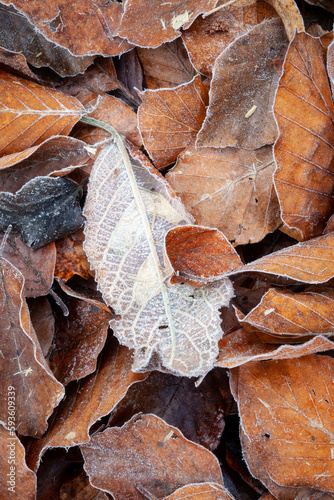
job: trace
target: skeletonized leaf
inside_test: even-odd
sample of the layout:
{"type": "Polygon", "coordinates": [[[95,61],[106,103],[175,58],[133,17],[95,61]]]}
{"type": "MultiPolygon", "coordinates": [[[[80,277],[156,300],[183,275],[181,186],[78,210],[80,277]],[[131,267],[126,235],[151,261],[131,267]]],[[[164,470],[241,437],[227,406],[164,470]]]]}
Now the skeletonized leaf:
{"type": "Polygon", "coordinates": [[[218,353],[217,344],[220,334],[218,309],[231,298],[232,292],[230,282],[226,279],[205,288],[194,288],[188,284],[167,286],[163,262],[163,242],[166,232],[177,225],[191,222],[189,216],[164,179],[153,167],[134,161],[132,165],[120,137],[115,135],[116,139],[101,152],[92,169],[85,211],[87,222],[85,229],[85,250],[92,266],[96,271],[96,279],[106,302],[122,319],[112,322],[113,329],[120,342],[135,350],[134,370],[140,370],[148,366],[165,367],[181,375],[192,376],[206,373],[212,366],[218,353]]]}
{"type": "Polygon", "coordinates": [[[275,101],[274,110],[280,134],[274,148],[274,153],[277,164],[274,180],[281,208],[282,218],[287,227],[284,231],[301,241],[321,234],[329,217],[333,211],[334,170],[333,166],[334,152],[334,108],[326,70],[325,53],[320,41],[305,33],[298,33],[290,45],[284,64],[284,73],[280,81],[275,101]]]}

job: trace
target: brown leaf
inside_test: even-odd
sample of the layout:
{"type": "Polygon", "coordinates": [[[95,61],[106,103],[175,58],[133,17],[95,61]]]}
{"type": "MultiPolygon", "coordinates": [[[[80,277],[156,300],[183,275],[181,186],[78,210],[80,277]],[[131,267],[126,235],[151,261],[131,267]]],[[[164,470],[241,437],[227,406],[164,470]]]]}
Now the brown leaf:
{"type": "Polygon", "coordinates": [[[228,379],[226,371],[217,368],[209,372],[197,388],[194,378],[178,377],[158,372],[151,372],[145,380],[132,385],[125,396],[112,411],[108,423],[108,427],[121,426],[137,413],[151,413],[165,420],[168,424],[178,428],[186,438],[213,451],[218,446],[224,427],[224,417],[229,414],[233,405],[233,400],[229,391],[228,379]]]}
{"type": "MultiPolygon", "coordinates": [[[[26,466],[25,459],[25,451],[23,446],[15,433],[14,428],[10,430],[5,429],[0,423],[0,464],[2,476],[0,483],[0,497],[4,499],[9,498],[31,500],[35,500],[36,496],[36,475],[26,466]]],[[[13,411],[15,415],[15,392],[9,389],[6,401],[8,397],[8,416],[13,411]]]]}
{"type": "Polygon", "coordinates": [[[232,5],[220,10],[205,18],[198,17],[188,29],[182,32],[182,38],[187,48],[192,63],[198,72],[211,78],[214,64],[216,59],[224,49],[237,38],[245,34],[252,27],[266,19],[278,16],[275,11],[265,0],[260,0],[252,5],[241,7],[232,5]]]}
{"type": "Polygon", "coordinates": [[[166,267],[172,274],[170,280],[170,284],[186,282],[197,287],[204,286],[208,284],[221,279],[229,272],[243,265],[237,253],[224,235],[220,231],[201,226],[187,225],[177,227],[169,230],[165,237],[165,250],[166,267]]]}
{"type": "Polygon", "coordinates": [[[284,24],[287,35],[290,41],[294,38],[296,32],[301,32],[305,30],[304,25],[303,18],[299,10],[295,0],[267,0],[275,9],[281,18],[284,24]]]}
{"type": "Polygon", "coordinates": [[[45,358],[49,351],[52,341],[54,334],[54,318],[51,306],[49,301],[47,297],[42,296],[32,300],[28,301],[31,319],[37,337],[44,356],[45,358]]]}
{"type": "Polygon", "coordinates": [[[195,218],[197,224],[216,228],[223,232],[230,241],[237,245],[258,242],[268,233],[277,228],[280,223],[278,200],[273,186],[272,177],[275,166],[271,146],[266,146],[255,151],[249,151],[233,148],[218,149],[214,148],[198,148],[191,147],[179,156],[176,166],[165,175],[176,194],[180,196],[186,208],[195,218]]]}
{"type": "Polygon", "coordinates": [[[82,116],[84,109],[78,100],[51,89],[0,71],[0,121],[2,133],[0,139],[0,152],[1,156],[18,152],[41,143],[54,135],[68,134],[73,126],[82,116]]]}
{"type": "Polygon", "coordinates": [[[334,409],[332,397],[334,374],[334,360],[326,356],[312,355],[292,360],[253,362],[233,370],[232,387],[239,406],[242,428],[250,440],[271,479],[282,486],[307,486],[334,493],[334,463],[332,458],[333,424],[334,409]]]}
{"type": "Polygon", "coordinates": [[[167,424],[161,419],[153,415],[136,415],[121,428],[116,427],[94,435],[88,444],[80,446],[85,460],[85,469],[90,477],[91,484],[112,494],[116,500],[128,498],[135,500],[142,500],[141,488],[160,498],[170,494],[182,486],[192,483],[211,482],[223,485],[220,468],[217,459],[212,453],[200,446],[186,439],[179,430],[167,424]],[[104,465],[101,469],[101,460],[104,465]],[[174,461],[177,456],[179,461],[174,461]]]}
{"type": "Polygon", "coordinates": [[[327,54],[327,70],[329,78],[331,84],[332,94],[334,90],[334,38],[330,43],[328,47],[327,54]]]}
{"type": "Polygon", "coordinates": [[[55,269],[55,277],[59,278],[66,281],[73,277],[76,274],[88,280],[92,276],[94,276],[94,272],[90,270],[90,266],[83,248],[84,237],[83,230],[79,229],[78,231],[67,237],[56,242],[57,255],[55,269]]]}
{"type": "Polygon", "coordinates": [[[197,133],[200,128],[205,117],[208,94],[206,86],[201,81],[200,76],[196,76],[191,82],[172,89],[147,90],[141,94],[143,102],[138,111],[138,123],[144,145],[154,162],[156,167],[160,169],[174,162],[179,154],[194,141],[197,133]]]}
{"type": "Polygon", "coordinates": [[[200,13],[208,11],[215,6],[218,0],[171,0],[168,4],[164,3],[159,0],[128,0],[125,5],[124,14],[122,18],[121,25],[118,31],[118,35],[125,38],[132,43],[141,47],[157,47],[165,42],[171,41],[180,36],[180,28],[187,29],[200,13]]]}
{"type": "Polygon", "coordinates": [[[275,146],[274,151],[277,167],[275,174],[275,185],[280,202],[283,220],[288,227],[284,231],[301,241],[321,234],[329,217],[333,210],[333,202],[334,172],[333,168],[334,148],[334,108],[326,71],[324,50],[319,40],[305,33],[299,33],[291,43],[284,64],[284,73],[280,81],[275,101],[274,110],[280,134],[275,146]]]}
{"type": "Polygon", "coordinates": [[[332,313],[334,301],[334,292],[327,292],[317,293],[313,292],[299,293],[295,293],[288,290],[283,291],[270,289],[263,297],[259,305],[252,310],[241,322],[266,333],[273,334],[273,342],[304,342],[306,338],[310,338],[315,335],[320,334],[327,336],[334,336],[334,324],[332,320],[332,313]]]}
{"type": "Polygon", "coordinates": [[[216,60],[214,67],[210,93],[210,102],[206,118],[198,135],[197,146],[202,147],[222,147],[233,146],[249,149],[255,149],[267,144],[273,143],[277,136],[277,127],[275,122],[272,108],[280,75],[279,63],[284,57],[288,43],[283,25],[280,19],[272,19],[262,23],[234,41],[216,60]]]}
{"type": "Polygon", "coordinates": [[[190,498],[193,500],[231,500],[232,498],[229,492],[225,488],[220,485],[216,483],[204,483],[200,484],[194,484],[185,486],[178,489],[173,493],[167,497],[162,500],[186,500],[190,498]]]}
{"type": "Polygon", "coordinates": [[[37,469],[42,455],[48,448],[61,447],[69,447],[89,442],[89,429],[97,420],[108,414],[125,395],[131,385],[146,378],[147,374],[136,374],[131,371],[132,358],[131,353],[126,347],[119,346],[116,340],[113,338],[107,341],[104,349],[98,361],[96,372],[83,379],[71,384],[67,389],[66,397],[57,408],[52,416],[48,430],[41,439],[32,441],[27,457],[27,462],[32,471],[37,469]]]}
{"type": "Polygon", "coordinates": [[[196,72],[191,63],[188,56],[187,52],[180,38],[174,41],[166,43],[155,49],[140,48],[136,49],[143,68],[144,75],[147,88],[151,89],[166,88],[172,88],[184,83],[189,82],[195,76],[196,72]]]}
{"type": "Polygon", "coordinates": [[[64,392],[63,387],[53,376],[44,358],[30,320],[28,308],[23,297],[23,291],[24,279],[21,273],[5,259],[1,258],[0,275],[1,282],[0,291],[0,317],[1,323],[0,327],[3,334],[0,359],[1,363],[1,422],[7,422],[8,411],[7,404],[7,390],[9,386],[14,387],[16,409],[14,427],[23,435],[41,436],[47,427],[47,418],[62,398],[64,392]]]}
{"type": "Polygon", "coordinates": [[[10,71],[14,69],[14,72],[17,72],[31,79],[36,79],[37,77],[30,69],[24,56],[20,53],[12,52],[0,47],[0,61],[2,66],[6,71],[10,71]]]}
{"type": "Polygon", "coordinates": [[[108,497],[106,493],[99,490],[90,485],[88,477],[84,471],[77,476],[71,481],[64,483],[60,489],[59,500],[69,500],[70,498],[78,500],[108,500],[108,497]]]}

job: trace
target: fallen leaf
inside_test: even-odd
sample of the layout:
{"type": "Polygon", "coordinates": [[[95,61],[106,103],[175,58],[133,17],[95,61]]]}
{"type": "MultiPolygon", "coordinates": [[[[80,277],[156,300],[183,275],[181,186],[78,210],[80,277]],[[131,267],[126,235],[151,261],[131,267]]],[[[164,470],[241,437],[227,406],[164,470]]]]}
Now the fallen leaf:
{"type": "Polygon", "coordinates": [[[233,375],[236,379],[232,384],[239,408],[242,428],[250,440],[271,479],[282,486],[307,486],[329,492],[334,492],[334,466],[331,452],[333,437],[333,419],[334,409],[331,395],[334,376],[334,360],[326,356],[312,355],[292,360],[266,361],[249,363],[232,371],[233,375]],[[252,405],[252,412],[249,411],[250,400],[252,405]]]}
{"type": "Polygon", "coordinates": [[[182,486],[193,483],[208,482],[218,483],[223,486],[220,468],[216,457],[206,449],[186,439],[179,430],[167,424],[161,419],[153,415],[136,415],[121,428],[116,427],[94,435],[88,444],[82,445],[81,449],[85,460],[85,469],[89,476],[92,485],[113,495],[115,500],[119,500],[127,497],[133,500],[142,500],[141,488],[160,498],[170,494],[182,486]],[[180,459],[175,463],[175,456],[180,459]],[[101,461],[105,465],[101,468],[101,461]]]}
{"type": "Polygon", "coordinates": [[[237,253],[224,235],[220,231],[201,226],[187,225],[177,227],[168,231],[165,237],[165,261],[166,269],[171,272],[170,283],[172,284],[185,282],[197,287],[204,286],[210,283],[223,279],[227,273],[243,265],[237,253]]]}
{"type": "Polygon", "coordinates": [[[308,4],[319,6],[331,12],[334,12],[334,8],[333,4],[331,0],[306,0],[308,4]]]}
{"type": "Polygon", "coordinates": [[[24,279],[21,273],[5,259],[1,258],[0,265],[0,276],[1,280],[0,293],[0,325],[3,336],[1,347],[0,365],[1,381],[0,387],[1,393],[1,421],[9,427],[14,427],[21,435],[41,436],[47,427],[47,419],[63,397],[64,391],[63,387],[53,376],[43,356],[30,320],[29,313],[23,294],[24,279]],[[8,421],[7,391],[15,392],[15,411],[14,420],[8,421]]]}
{"type": "Polygon", "coordinates": [[[0,47],[0,61],[4,70],[9,71],[9,72],[14,69],[14,71],[20,74],[32,79],[36,79],[37,77],[32,71],[29,67],[27,62],[25,58],[22,54],[10,51],[0,47]]]}
{"type": "Polygon", "coordinates": [[[55,328],[55,321],[50,303],[47,297],[43,296],[32,300],[28,301],[29,310],[32,324],[39,342],[41,349],[45,358],[47,355],[51,346],[55,328]]]}
{"type": "Polygon", "coordinates": [[[198,17],[188,29],[182,32],[182,39],[186,46],[192,63],[198,72],[211,78],[214,64],[216,59],[224,49],[226,49],[234,40],[248,32],[252,27],[269,18],[278,17],[276,12],[265,0],[260,0],[252,5],[243,7],[231,5],[230,6],[220,10],[205,18],[198,17]]]}
{"type": "Polygon", "coordinates": [[[299,10],[295,0],[265,0],[273,6],[279,15],[283,22],[286,30],[287,35],[290,41],[294,38],[296,32],[302,32],[305,30],[304,25],[303,18],[299,10]]]}
{"type": "Polygon", "coordinates": [[[183,44],[181,39],[177,39],[171,42],[165,43],[156,49],[138,48],[137,51],[141,64],[142,64],[147,88],[151,89],[166,88],[172,88],[190,81],[195,76],[196,72],[191,63],[188,56],[187,51],[183,44]]]}
{"type": "Polygon", "coordinates": [[[137,52],[137,48],[134,49],[122,55],[114,61],[118,80],[123,84],[122,91],[128,102],[136,108],[141,102],[138,91],[143,91],[143,71],[137,52]]]}
{"type": "Polygon", "coordinates": [[[20,232],[23,241],[34,250],[38,248],[74,232],[81,227],[84,221],[79,203],[82,192],[82,187],[66,177],[53,178],[49,177],[36,177],[23,186],[15,195],[6,192],[0,194],[0,229],[4,230],[11,224],[14,231],[20,232]]]}
{"type": "Polygon", "coordinates": [[[283,25],[280,19],[271,19],[256,26],[246,34],[232,42],[218,57],[215,62],[210,91],[210,100],[207,115],[197,138],[197,147],[223,147],[232,146],[249,149],[256,149],[264,145],[272,143],[277,137],[277,129],[272,108],[281,71],[278,64],[284,57],[288,43],[283,25]]]}
{"type": "Polygon", "coordinates": [[[130,42],[141,47],[157,47],[163,43],[171,41],[180,36],[180,28],[187,29],[199,14],[208,11],[215,6],[218,0],[172,0],[167,4],[157,0],[127,0],[124,11],[120,27],[118,31],[118,35],[125,38],[130,42]]]}
{"type": "Polygon", "coordinates": [[[334,38],[329,45],[328,47],[327,54],[327,70],[328,76],[331,84],[332,94],[334,90],[334,38]]]}
{"type": "Polygon", "coordinates": [[[280,203],[283,220],[287,227],[284,231],[301,241],[321,234],[333,209],[334,170],[332,165],[334,156],[334,124],[334,108],[326,71],[324,50],[319,40],[305,33],[298,33],[291,43],[284,64],[284,73],[279,84],[274,107],[275,116],[279,129],[279,137],[274,148],[274,153],[277,164],[274,180],[280,203]]]}
{"type": "Polygon", "coordinates": [[[66,281],[73,277],[76,274],[81,276],[86,279],[89,279],[94,273],[90,270],[90,266],[83,248],[84,237],[83,230],[81,229],[76,232],[56,242],[56,248],[57,254],[55,268],[55,277],[59,278],[66,281]]]}
{"type": "Polygon", "coordinates": [[[174,162],[179,154],[192,143],[193,143],[205,117],[208,94],[207,88],[202,82],[200,76],[196,76],[191,82],[172,89],[147,90],[140,94],[143,100],[138,112],[138,123],[144,145],[154,162],[156,168],[160,169],[174,162]]]}
{"type": "Polygon", "coordinates": [[[177,225],[191,222],[182,204],[175,196],[164,179],[153,167],[139,161],[131,161],[120,138],[115,131],[114,141],[103,150],[92,169],[84,213],[87,220],[85,231],[86,240],[84,248],[92,267],[96,272],[96,279],[105,301],[122,319],[112,322],[113,331],[122,344],[135,349],[133,370],[138,371],[144,369],[161,369],[161,365],[179,375],[194,376],[204,374],[211,368],[217,355],[217,344],[221,333],[219,327],[219,308],[228,302],[233,293],[230,282],[226,279],[203,288],[195,288],[187,284],[167,286],[165,272],[163,268],[163,239],[167,231],[177,225]]]}
{"type": "Polygon", "coordinates": [[[214,148],[189,148],[179,156],[176,166],[166,174],[166,178],[176,193],[182,200],[186,208],[195,218],[197,224],[219,229],[236,245],[258,242],[268,233],[276,229],[280,223],[279,207],[272,180],[275,165],[271,146],[266,146],[255,151],[249,151],[233,148],[218,149],[214,148]]]}
{"type": "Polygon", "coordinates": [[[108,497],[106,493],[99,490],[90,485],[88,477],[84,471],[72,480],[67,482],[63,484],[60,490],[59,500],[67,500],[70,498],[74,498],[80,500],[108,500],[108,497]]]}
{"type": "Polygon", "coordinates": [[[204,483],[200,484],[193,484],[182,487],[178,489],[173,493],[167,497],[162,500],[186,500],[190,498],[193,500],[231,500],[232,497],[228,491],[224,487],[219,484],[215,483],[204,483]]]}
{"type": "Polygon", "coordinates": [[[1,156],[15,153],[36,145],[55,135],[67,135],[73,126],[82,116],[84,109],[80,102],[76,99],[51,89],[1,71],[0,76],[0,121],[2,133],[0,137],[0,152],[1,156]]]}

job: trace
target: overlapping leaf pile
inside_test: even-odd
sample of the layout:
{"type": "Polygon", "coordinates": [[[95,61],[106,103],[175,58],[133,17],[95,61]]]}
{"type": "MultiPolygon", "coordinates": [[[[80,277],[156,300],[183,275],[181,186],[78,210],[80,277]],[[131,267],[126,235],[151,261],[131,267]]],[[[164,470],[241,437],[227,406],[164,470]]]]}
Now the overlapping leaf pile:
{"type": "Polygon", "coordinates": [[[0,497],[43,500],[75,498],[133,500],[324,499],[334,498],[334,124],[334,52],[332,3],[328,0],[306,0],[301,14],[294,0],[199,0],[53,1],[0,0],[0,231],[0,354],[1,372],[0,497]]]}

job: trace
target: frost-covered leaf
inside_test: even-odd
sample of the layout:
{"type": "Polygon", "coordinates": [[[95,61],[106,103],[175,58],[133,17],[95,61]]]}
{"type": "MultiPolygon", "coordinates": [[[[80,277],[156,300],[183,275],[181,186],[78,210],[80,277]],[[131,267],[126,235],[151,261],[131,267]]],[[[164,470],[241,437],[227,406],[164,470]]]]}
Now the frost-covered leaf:
{"type": "Polygon", "coordinates": [[[89,187],[85,213],[87,219],[85,249],[92,266],[96,271],[97,282],[107,304],[122,318],[112,322],[113,329],[121,343],[135,349],[134,370],[141,370],[147,367],[161,368],[161,364],[179,375],[193,376],[203,374],[210,370],[218,353],[217,343],[221,335],[218,309],[229,301],[232,294],[231,283],[227,280],[199,289],[187,284],[168,286],[163,265],[163,243],[166,232],[177,225],[190,222],[190,217],[165,181],[152,166],[136,161],[132,164],[120,138],[115,135],[115,142],[105,147],[93,166],[89,187]]]}

